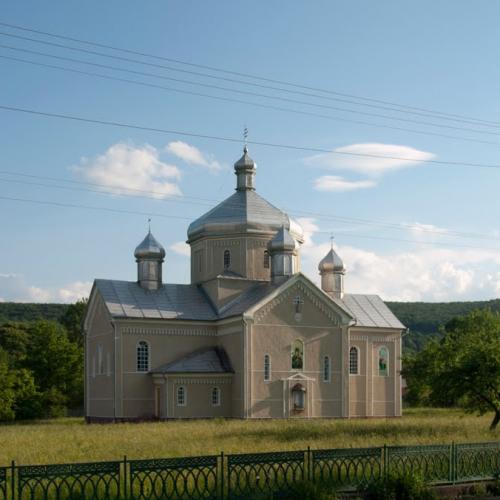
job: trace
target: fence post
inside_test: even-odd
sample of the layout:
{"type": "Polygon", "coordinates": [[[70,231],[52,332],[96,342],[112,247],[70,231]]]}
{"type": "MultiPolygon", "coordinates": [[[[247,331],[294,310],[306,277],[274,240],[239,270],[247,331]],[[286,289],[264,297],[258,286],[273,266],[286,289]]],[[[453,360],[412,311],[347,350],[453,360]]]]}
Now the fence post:
{"type": "Polygon", "coordinates": [[[127,463],[127,459],[126,455],[124,455],[123,462],[123,496],[125,500],[128,498],[128,482],[127,463]]]}
{"type": "Polygon", "coordinates": [[[307,457],[306,462],[307,466],[304,467],[305,478],[303,478],[307,481],[311,481],[312,480],[312,476],[311,471],[312,473],[311,465],[312,467],[311,460],[311,453],[310,446],[307,447],[306,456],[307,457]]]}
{"type": "Polygon", "coordinates": [[[386,444],[384,444],[382,453],[383,463],[383,478],[386,479],[388,475],[388,449],[386,444]]]}
{"type": "Polygon", "coordinates": [[[452,442],[449,451],[449,469],[448,478],[450,483],[454,483],[454,442],[452,442]]]}
{"type": "Polygon", "coordinates": [[[12,500],[15,500],[16,496],[15,481],[15,473],[16,469],[15,462],[16,461],[12,460],[11,465],[11,496],[12,500]]]}
{"type": "Polygon", "coordinates": [[[220,500],[224,500],[225,496],[225,490],[224,483],[225,479],[224,470],[224,453],[225,452],[221,451],[220,458],[220,474],[219,478],[220,484],[220,500]]]}

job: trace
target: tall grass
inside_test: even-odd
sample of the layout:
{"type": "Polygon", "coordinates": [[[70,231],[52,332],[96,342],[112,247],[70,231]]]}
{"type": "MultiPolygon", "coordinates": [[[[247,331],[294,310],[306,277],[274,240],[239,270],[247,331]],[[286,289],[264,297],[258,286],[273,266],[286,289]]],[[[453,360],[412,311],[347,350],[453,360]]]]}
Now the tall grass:
{"type": "Polygon", "coordinates": [[[500,432],[488,432],[490,416],[478,417],[466,414],[459,410],[421,409],[406,410],[404,417],[388,419],[318,420],[265,420],[251,421],[218,419],[214,420],[174,421],[161,422],[87,425],[80,418],[70,418],[0,425],[0,465],[8,465],[12,459],[19,464],[39,464],[121,459],[126,454],[130,459],[169,457],[224,453],[236,453],[304,449],[308,447],[319,448],[365,447],[385,444],[424,444],[500,440],[500,432]]]}

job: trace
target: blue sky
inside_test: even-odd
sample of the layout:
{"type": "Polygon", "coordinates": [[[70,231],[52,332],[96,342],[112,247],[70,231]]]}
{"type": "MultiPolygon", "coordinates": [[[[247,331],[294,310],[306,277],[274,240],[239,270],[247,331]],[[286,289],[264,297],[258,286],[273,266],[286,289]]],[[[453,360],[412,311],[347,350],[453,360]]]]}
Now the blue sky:
{"type": "MultiPolygon", "coordinates": [[[[436,1],[405,2],[397,1],[239,2],[92,1],[4,2],[0,21],[170,58],[382,100],[500,123],[498,46],[500,5],[494,2],[436,1]]],[[[499,169],[474,168],[328,155],[251,145],[250,150],[258,165],[257,188],[261,195],[301,220],[309,238],[303,250],[303,270],[316,280],[316,264],[329,247],[329,232],[336,234],[335,245],[347,264],[346,290],[381,294],[385,299],[442,301],[494,298],[500,293],[499,169]],[[369,219],[368,225],[350,219],[369,219]]],[[[392,120],[232,93],[138,75],[129,75],[0,47],[0,56],[15,57],[214,95],[326,115],[330,118],[267,109],[248,104],[223,101],[44,68],[0,58],[0,105],[228,137],[240,137],[246,124],[250,140],[370,154],[500,165],[500,128],[461,121],[445,120],[275,91],[121,61],[0,35],[0,44],[134,70],[344,108],[472,130],[461,130],[392,120]],[[388,129],[379,125],[418,130],[426,133],[388,129]],[[373,126],[352,123],[347,120],[370,122],[373,126]]],[[[205,212],[213,202],[229,196],[234,188],[232,165],[242,152],[239,144],[73,122],[0,110],[0,196],[99,207],[153,215],[153,232],[167,249],[165,276],[169,282],[189,282],[188,258],[183,247],[188,222],[205,212]],[[20,176],[8,172],[105,185],[88,192],[88,186],[20,176]],[[160,192],[155,199],[133,196],[129,188],[160,192]]],[[[0,300],[35,301],[71,301],[86,293],[93,278],[135,279],[134,249],[146,232],[147,216],[19,202],[0,198],[0,300]]],[[[0,32],[85,48],[77,44],[1,26],[0,32]]],[[[127,56],[145,61],[227,77],[231,76],[136,56],[127,56]]]]}

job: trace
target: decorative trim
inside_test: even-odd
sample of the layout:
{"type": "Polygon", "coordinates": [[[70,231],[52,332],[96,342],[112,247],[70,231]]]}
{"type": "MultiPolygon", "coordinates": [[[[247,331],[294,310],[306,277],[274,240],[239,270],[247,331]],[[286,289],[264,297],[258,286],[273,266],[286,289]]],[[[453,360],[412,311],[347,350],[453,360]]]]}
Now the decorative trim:
{"type": "Polygon", "coordinates": [[[385,343],[386,342],[392,342],[394,343],[400,339],[397,337],[391,338],[385,337],[381,337],[363,336],[351,335],[351,340],[358,341],[366,341],[381,342],[385,343]]]}
{"type": "Polygon", "coordinates": [[[212,246],[214,247],[235,246],[240,246],[240,241],[238,240],[226,240],[222,239],[220,240],[216,240],[212,242],[212,246]]]}
{"type": "Polygon", "coordinates": [[[206,379],[184,378],[179,378],[171,381],[175,384],[186,385],[191,385],[195,384],[204,385],[227,384],[231,384],[233,379],[229,378],[222,378],[218,379],[218,378],[211,379],[207,378],[206,379]]]}
{"type": "Polygon", "coordinates": [[[142,327],[136,326],[138,327],[123,327],[121,330],[123,334],[142,335],[169,335],[202,336],[214,336],[214,337],[218,335],[216,330],[193,329],[175,328],[158,328],[142,327]]]}
{"type": "Polygon", "coordinates": [[[259,322],[270,312],[276,307],[289,299],[291,295],[301,292],[311,301],[313,305],[325,315],[332,322],[334,326],[341,326],[341,317],[325,305],[324,301],[320,300],[315,293],[312,292],[310,288],[299,282],[297,282],[288,289],[281,293],[271,300],[255,313],[255,320],[259,322]]]}

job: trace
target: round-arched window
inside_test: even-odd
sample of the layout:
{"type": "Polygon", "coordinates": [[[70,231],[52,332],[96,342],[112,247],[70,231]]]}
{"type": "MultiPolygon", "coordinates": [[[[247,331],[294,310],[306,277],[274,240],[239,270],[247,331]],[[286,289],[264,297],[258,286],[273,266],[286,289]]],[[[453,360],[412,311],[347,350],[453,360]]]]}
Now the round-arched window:
{"type": "Polygon", "coordinates": [[[223,258],[224,269],[229,269],[231,264],[231,254],[229,250],[227,249],[224,251],[223,258]]]}

